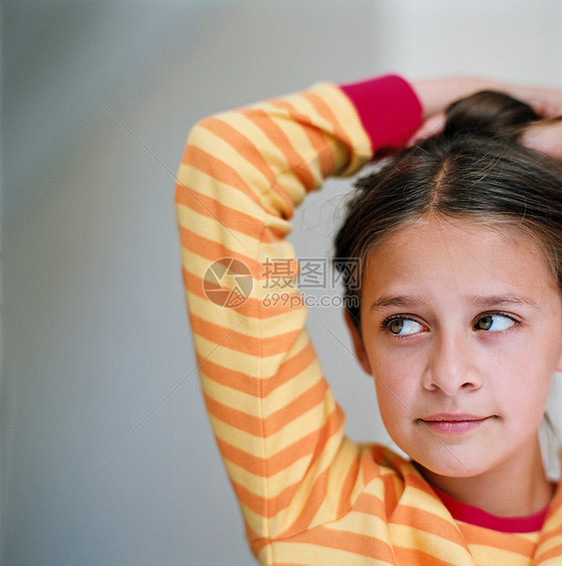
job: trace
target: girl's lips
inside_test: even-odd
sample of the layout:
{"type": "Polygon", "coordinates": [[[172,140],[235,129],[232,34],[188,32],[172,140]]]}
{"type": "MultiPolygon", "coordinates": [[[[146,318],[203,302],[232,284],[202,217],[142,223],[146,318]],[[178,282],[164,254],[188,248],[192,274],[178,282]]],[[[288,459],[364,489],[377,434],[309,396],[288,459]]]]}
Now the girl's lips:
{"type": "Polygon", "coordinates": [[[444,413],[442,414],[437,414],[422,418],[417,420],[434,431],[445,434],[461,434],[472,431],[488,420],[493,417],[485,417],[466,414],[450,414],[444,413]]]}

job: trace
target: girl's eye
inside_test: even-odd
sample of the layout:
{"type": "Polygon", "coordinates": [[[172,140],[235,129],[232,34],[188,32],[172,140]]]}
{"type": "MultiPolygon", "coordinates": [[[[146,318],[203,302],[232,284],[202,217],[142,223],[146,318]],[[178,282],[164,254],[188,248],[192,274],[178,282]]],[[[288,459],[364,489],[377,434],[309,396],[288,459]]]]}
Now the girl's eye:
{"type": "Polygon", "coordinates": [[[400,318],[395,318],[386,322],[384,325],[392,334],[397,335],[403,336],[416,334],[424,330],[424,326],[415,321],[410,319],[400,318]]]}
{"type": "Polygon", "coordinates": [[[516,321],[512,318],[505,315],[497,314],[490,314],[480,317],[476,322],[474,328],[478,330],[496,332],[506,330],[510,328],[516,324],[516,321]]]}

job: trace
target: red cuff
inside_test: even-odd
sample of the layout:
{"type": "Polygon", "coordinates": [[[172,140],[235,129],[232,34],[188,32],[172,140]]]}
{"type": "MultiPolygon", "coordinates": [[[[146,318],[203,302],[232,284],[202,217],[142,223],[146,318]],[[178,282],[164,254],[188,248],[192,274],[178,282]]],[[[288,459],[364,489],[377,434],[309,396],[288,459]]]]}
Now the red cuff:
{"type": "Polygon", "coordinates": [[[341,90],[346,94],[356,108],[362,123],[371,141],[373,154],[378,150],[385,147],[402,147],[421,124],[423,115],[423,109],[421,103],[409,83],[397,75],[387,75],[382,77],[340,86],[341,90]]]}

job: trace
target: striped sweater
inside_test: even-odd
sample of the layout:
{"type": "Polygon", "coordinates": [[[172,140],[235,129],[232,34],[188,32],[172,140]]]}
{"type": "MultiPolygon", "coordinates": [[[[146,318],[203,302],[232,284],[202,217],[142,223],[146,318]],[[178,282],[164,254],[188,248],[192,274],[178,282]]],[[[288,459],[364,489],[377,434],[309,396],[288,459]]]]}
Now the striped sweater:
{"type": "Polygon", "coordinates": [[[294,258],[293,248],[286,240],[294,208],[329,176],[354,174],[381,148],[403,144],[421,120],[421,105],[409,85],[398,77],[389,76],[341,88],[324,83],[305,92],[204,119],[191,131],[180,168],[176,196],[185,289],[203,393],[214,432],[242,511],[251,548],[262,565],[401,565],[510,566],[562,564],[562,497],[559,489],[541,529],[528,532],[510,532],[518,528],[496,529],[453,518],[454,512],[409,462],[379,445],[359,446],[344,435],[344,417],[323,374],[305,326],[306,309],[298,294],[296,262],[283,272],[285,301],[268,301],[268,265],[277,258],[294,258]]]}

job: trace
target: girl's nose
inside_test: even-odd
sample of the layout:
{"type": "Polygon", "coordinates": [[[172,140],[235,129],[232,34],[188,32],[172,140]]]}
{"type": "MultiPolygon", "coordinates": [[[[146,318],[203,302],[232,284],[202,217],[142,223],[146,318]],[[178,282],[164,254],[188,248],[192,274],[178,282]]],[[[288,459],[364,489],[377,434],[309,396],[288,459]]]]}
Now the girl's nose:
{"type": "Polygon", "coordinates": [[[482,384],[482,377],[471,354],[470,346],[463,337],[448,336],[436,337],[432,346],[426,368],[423,377],[423,387],[430,391],[438,390],[451,397],[461,391],[471,391],[479,389],[482,384]]]}

